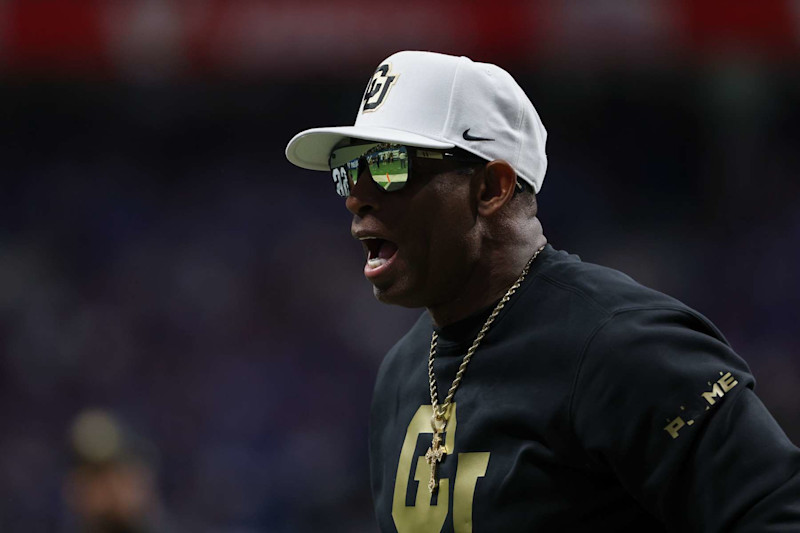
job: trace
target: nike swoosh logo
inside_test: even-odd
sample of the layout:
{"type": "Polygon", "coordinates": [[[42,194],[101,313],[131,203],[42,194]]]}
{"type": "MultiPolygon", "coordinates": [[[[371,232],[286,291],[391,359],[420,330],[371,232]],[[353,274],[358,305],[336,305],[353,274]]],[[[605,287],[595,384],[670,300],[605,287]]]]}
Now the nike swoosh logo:
{"type": "Polygon", "coordinates": [[[463,133],[462,135],[464,139],[464,140],[471,141],[493,141],[496,139],[485,138],[473,136],[469,134],[469,132],[471,128],[467,128],[463,133]]]}

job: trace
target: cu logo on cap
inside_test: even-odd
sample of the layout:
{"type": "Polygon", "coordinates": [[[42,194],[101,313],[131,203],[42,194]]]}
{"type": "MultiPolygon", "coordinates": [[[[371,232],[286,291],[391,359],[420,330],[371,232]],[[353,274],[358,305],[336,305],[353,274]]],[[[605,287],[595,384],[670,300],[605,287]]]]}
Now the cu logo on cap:
{"type": "Polygon", "coordinates": [[[374,111],[382,104],[389,90],[398,76],[394,75],[390,75],[391,65],[386,63],[379,66],[375,72],[368,85],[363,98],[364,104],[362,110],[364,112],[374,111]]]}

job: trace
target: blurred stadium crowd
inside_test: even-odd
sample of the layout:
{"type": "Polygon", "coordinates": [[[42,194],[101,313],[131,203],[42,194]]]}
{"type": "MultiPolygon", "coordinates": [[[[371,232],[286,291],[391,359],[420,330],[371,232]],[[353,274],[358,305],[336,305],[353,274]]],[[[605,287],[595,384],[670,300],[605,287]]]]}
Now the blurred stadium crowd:
{"type": "Polygon", "coordinates": [[[800,280],[800,4],[791,1],[739,2],[645,1],[554,2],[423,3],[376,2],[373,18],[346,2],[196,1],[0,1],[0,532],[77,531],[65,480],[76,462],[69,438],[71,423],[84,409],[107,408],[154,445],[159,497],[174,531],[246,532],[373,531],[365,436],[372,382],[382,355],[416,318],[419,311],[381,307],[362,278],[363,252],[349,236],[349,217],[325,175],[294,169],[282,156],[286,141],[305,127],[351,123],[366,81],[379,60],[401,47],[468,54],[507,67],[528,92],[548,129],[549,171],[539,198],[541,219],[552,244],[594,262],[619,268],[645,284],[674,295],[711,318],[751,366],[758,381],[757,391],[795,443],[800,443],[800,280]],[[391,19],[381,40],[364,26],[391,19]]]}

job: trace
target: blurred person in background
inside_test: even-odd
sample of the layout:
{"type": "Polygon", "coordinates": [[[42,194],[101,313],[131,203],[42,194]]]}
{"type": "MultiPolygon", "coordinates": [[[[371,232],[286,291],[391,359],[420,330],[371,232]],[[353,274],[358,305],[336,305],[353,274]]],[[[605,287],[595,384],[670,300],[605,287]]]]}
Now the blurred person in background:
{"type": "Polygon", "coordinates": [[[70,433],[70,442],[74,463],[65,480],[63,491],[68,506],[75,516],[77,531],[84,533],[160,533],[175,532],[174,528],[168,527],[157,485],[157,452],[153,444],[128,429],[111,413],[100,410],[88,410],[81,413],[73,422],[70,433]]]}

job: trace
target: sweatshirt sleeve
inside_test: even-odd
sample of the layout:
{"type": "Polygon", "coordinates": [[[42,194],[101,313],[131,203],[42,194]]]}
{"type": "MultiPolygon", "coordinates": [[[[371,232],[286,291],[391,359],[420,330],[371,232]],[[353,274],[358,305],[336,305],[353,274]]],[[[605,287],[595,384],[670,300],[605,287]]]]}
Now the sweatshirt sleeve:
{"type": "Polygon", "coordinates": [[[617,312],[600,324],[585,348],[573,388],[570,408],[571,424],[592,468],[611,472],[637,501],[672,531],[732,532],[747,531],[770,532],[800,531],[800,454],[753,391],[754,380],[743,360],[735,354],[719,332],[702,317],[684,309],[658,309],[634,309],[617,312]]]}

